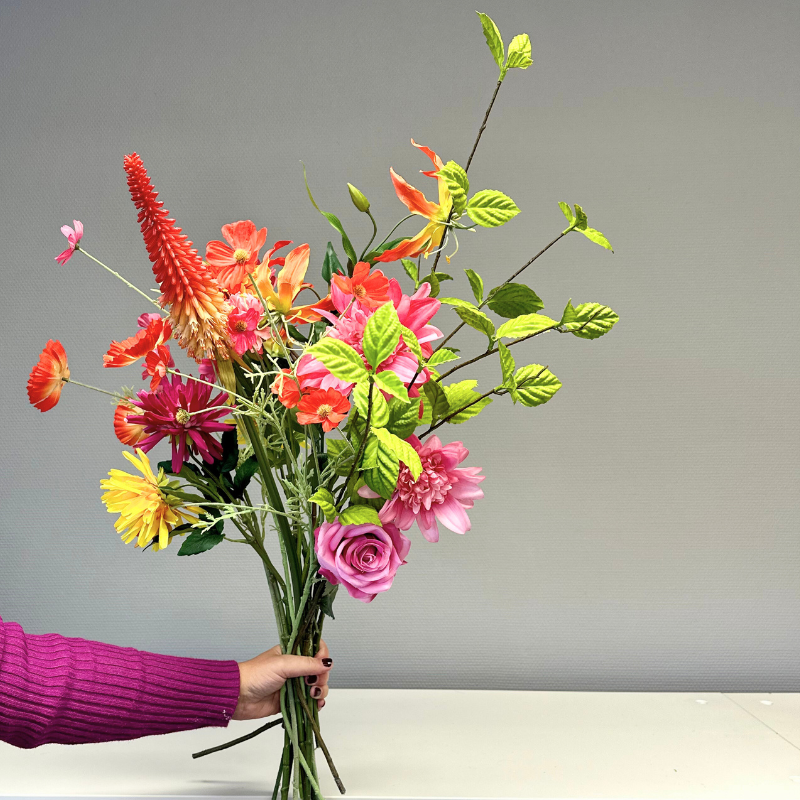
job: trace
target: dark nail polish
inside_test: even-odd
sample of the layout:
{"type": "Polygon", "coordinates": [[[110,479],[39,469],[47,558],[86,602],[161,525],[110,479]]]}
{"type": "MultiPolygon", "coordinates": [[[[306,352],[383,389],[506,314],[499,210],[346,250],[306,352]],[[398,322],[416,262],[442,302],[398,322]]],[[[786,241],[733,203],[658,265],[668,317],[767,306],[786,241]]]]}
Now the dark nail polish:
{"type": "Polygon", "coordinates": [[[308,685],[311,685],[317,682],[317,675],[312,675],[310,676],[306,676],[305,680],[308,685]]]}
{"type": "Polygon", "coordinates": [[[324,658],[323,657],[322,662],[325,667],[330,667],[332,664],[332,658],[324,658]]]}
{"type": "Polygon", "coordinates": [[[319,709],[324,708],[326,701],[324,700],[323,699],[319,705],[319,709]]]}
{"type": "Polygon", "coordinates": [[[320,687],[316,687],[312,688],[310,693],[312,697],[317,698],[321,697],[321,691],[320,687]]]}

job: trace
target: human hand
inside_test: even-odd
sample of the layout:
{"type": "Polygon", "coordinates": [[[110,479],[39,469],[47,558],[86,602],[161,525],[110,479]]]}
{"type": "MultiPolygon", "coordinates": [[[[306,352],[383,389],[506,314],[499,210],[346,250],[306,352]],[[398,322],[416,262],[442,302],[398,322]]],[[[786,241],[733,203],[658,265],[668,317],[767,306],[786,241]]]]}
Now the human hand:
{"type": "Polygon", "coordinates": [[[278,645],[250,660],[239,663],[240,679],[240,688],[238,701],[233,716],[233,720],[244,720],[257,719],[280,713],[280,691],[288,678],[305,677],[307,684],[311,685],[311,696],[316,699],[319,708],[323,708],[328,691],[328,677],[332,664],[326,644],[321,641],[319,650],[315,657],[282,654],[278,645]]]}

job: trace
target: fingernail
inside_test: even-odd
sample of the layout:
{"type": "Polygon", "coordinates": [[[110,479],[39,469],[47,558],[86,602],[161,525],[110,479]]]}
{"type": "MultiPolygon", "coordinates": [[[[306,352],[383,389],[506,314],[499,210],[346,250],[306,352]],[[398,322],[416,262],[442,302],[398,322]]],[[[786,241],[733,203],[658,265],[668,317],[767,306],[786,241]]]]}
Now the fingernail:
{"type": "Polygon", "coordinates": [[[324,707],[326,703],[326,701],[324,700],[322,700],[319,705],[319,707],[320,709],[324,707]]]}
{"type": "Polygon", "coordinates": [[[329,667],[333,664],[332,658],[323,658],[322,661],[323,666],[328,667],[329,667]]]}
{"type": "Polygon", "coordinates": [[[310,676],[306,676],[305,680],[308,685],[314,684],[317,680],[317,676],[316,675],[312,675],[310,676]]]}
{"type": "Polygon", "coordinates": [[[315,698],[319,698],[321,695],[321,691],[320,687],[313,687],[310,692],[311,696],[315,698]]]}

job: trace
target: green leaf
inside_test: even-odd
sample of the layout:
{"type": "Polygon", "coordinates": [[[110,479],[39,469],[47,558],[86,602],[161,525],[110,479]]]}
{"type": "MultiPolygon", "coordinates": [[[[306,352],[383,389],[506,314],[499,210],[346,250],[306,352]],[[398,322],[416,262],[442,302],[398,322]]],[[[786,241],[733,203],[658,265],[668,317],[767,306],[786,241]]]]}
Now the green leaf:
{"type": "Polygon", "coordinates": [[[405,344],[417,358],[420,363],[423,361],[423,356],[420,344],[415,334],[408,328],[404,326],[401,326],[401,334],[403,341],[405,344]]]}
{"type": "Polygon", "coordinates": [[[456,306],[455,309],[457,315],[469,326],[485,334],[492,344],[495,338],[495,326],[488,316],[474,306],[456,306]]]}
{"type": "Polygon", "coordinates": [[[393,372],[389,370],[385,370],[374,374],[374,379],[377,386],[388,393],[402,401],[408,404],[409,400],[408,391],[398,376],[393,372]]]}
{"type": "Polygon", "coordinates": [[[346,254],[353,264],[357,263],[358,259],[354,249],[340,221],[336,215],[321,210],[314,199],[308,184],[305,165],[303,165],[304,180],[308,195],[313,205],[329,222],[340,234],[342,238],[342,244],[346,254]]]}
{"type": "Polygon", "coordinates": [[[423,386],[423,391],[428,399],[431,412],[432,420],[440,419],[446,416],[450,411],[450,407],[447,396],[439,383],[434,380],[426,382],[423,386]]]}
{"type": "Polygon", "coordinates": [[[372,506],[361,504],[350,506],[339,514],[339,522],[344,525],[374,524],[380,527],[382,524],[377,512],[372,506]]]}
{"type": "Polygon", "coordinates": [[[335,619],[333,612],[333,603],[337,592],[339,588],[339,584],[334,585],[327,581],[320,602],[320,609],[328,616],[332,619],[335,619]]]}
{"type": "Polygon", "coordinates": [[[453,306],[457,306],[473,308],[476,307],[468,301],[459,298],[451,297],[441,297],[437,299],[439,299],[440,303],[453,306]]]}
{"type": "Polygon", "coordinates": [[[479,305],[483,303],[484,289],[483,281],[479,274],[471,269],[465,269],[471,288],[477,304],[479,305]]]}
{"type": "Polygon", "coordinates": [[[467,194],[469,190],[469,180],[466,173],[462,167],[454,161],[450,160],[435,174],[443,179],[452,197],[453,203],[453,208],[456,215],[460,215],[463,212],[467,202],[467,194]]]}
{"type": "Polygon", "coordinates": [[[528,34],[519,34],[512,39],[508,49],[508,55],[506,63],[506,69],[515,68],[525,69],[533,63],[531,56],[531,43],[528,34]]]}
{"type": "Polygon", "coordinates": [[[529,407],[537,406],[546,403],[560,389],[562,385],[558,378],[545,367],[537,364],[532,364],[520,368],[514,377],[516,384],[516,396],[522,404],[529,407]]]}
{"type": "Polygon", "coordinates": [[[331,337],[325,337],[306,351],[312,355],[324,365],[333,375],[341,380],[357,383],[368,380],[368,373],[361,357],[356,350],[346,343],[331,337]]]}
{"type": "Polygon", "coordinates": [[[369,318],[364,329],[363,346],[364,355],[374,370],[393,353],[397,346],[399,341],[401,327],[394,304],[388,301],[378,308],[369,318]]]}
{"type": "Polygon", "coordinates": [[[222,457],[211,464],[205,464],[204,469],[210,473],[216,475],[227,473],[235,469],[237,464],[239,455],[237,430],[234,428],[225,431],[221,437],[222,453],[222,457]]]}
{"type": "Polygon", "coordinates": [[[234,490],[234,495],[238,498],[243,497],[244,492],[252,478],[258,470],[258,462],[256,456],[252,455],[239,465],[236,470],[233,482],[234,490]]]}
{"type": "Polygon", "coordinates": [[[560,324],[563,325],[568,325],[571,323],[576,321],[576,314],[575,309],[572,304],[570,298],[563,312],[560,324]]]}
{"type": "Polygon", "coordinates": [[[419,414],[420,402],[420,398],[412,398],[410,403],[405,404],[393,398],[389,405],[389,420],[385,427],[396,436],[401,439],[405,439],[413,433],[419,425],[423,424],[419,414]]]}
{"type": "Polygon", "coordinates": [[[455,352],[447,348],[440,348],[439,350],[435,351],[427,362],[427,366],[434,366],[456,360],[461,357],[455,352]]]}
{"type": "Polygon", "coordinates": [[[326,438],[326,448],[329,458],[335,462],[335,466],[336,474],[343,476],[347,475],[352,464],[355,453],[353,448],[348,441],[341,439],[326,438]]]}
{"type": "Polygon", "coordinates": [[[520,338],[544,330],[558,326],[558,322],[544,315],[533,313],[520,316],[505,323],[497,330],[497,339],[504,338],[520,338]]]}
{"type": "Polygon", "coordinates": [[[406,273],[413,281],[416,289],[419,285],[418,265],[410,259],[404,258],[401,259],[401,263],[406,273]]]}
{"type": "Polygon", "coordinates": [[[567,203],[560,201],[558,204],[568,223],[571,229],[576,221],[576,220],[571,208],[567,203]]]}
{"type": "Polygon", "coordinates": [[[573,321],[565,325],[567,330],[580,338],[595,339],[607,333],[619,320],[619,316],[609,307],[596,303],[585,303],[574,308],[575,316],[573,321]]]}
{"type": "Polygon", "coordinates": [[[406,465],[415,481],[418,479],[422,471],[422,467],[420,458],[417,452],[411,444],[396,436],[384,428],[379,428],[374,431],[375,435],[378,439],[382,447],[389,449],[397,459],[406,465]]]}
{"type": "MultiPolygon", "coordinates": [[[[389,419],[389,406],[383,394],[374,384],[371,389],[372,393],[372,405],[370,421],[372,426],[378,427],[382,427],[386,425],[389,419]]],[[[352,399],[360,415],[366,420],[368,410],[368,391],[370,384],[366,382],[356,385],[352,393],[352,399]]]]}
{"type": "Polygon", "coordinates": [[[330,284],[331,280],[333,274],[345,274],[345,272],[330,241],[328,241],[321,272],[323,280],[330,284]]]}
{"type": "Polygon", "coordinates": [[[443,272],[437,271],[432,273],[438,279],[440,283],[444,281],[454,280],[452,276],[443,272]]]}
{"type": "Polygon", "coordinates": [[[366,445],[362,467],[371,464],[375,465],[364,469],[363,476],[365,483],[382,497],[388,499],[393,493],[396,488],[399,474],[399,460],[389,448],[384,446],[376,434],[379,429],[371,431],[366,445]]]}
{"type": "Polygon", "coordinates": [[[488,307],[500,316],[507,318],[512,318],[522,315],[536,312],[543,308],[544,304],[536,293],[527,285],[516,283],[506,283],[491,291],[487,303],[488,307]]]}
{"type": "Polygon", "coordinates": [[[428,282],[431,286],[430,297],[437,297],[439,293],[440,289],[440,283],[439,279],[435,273],[430,273],[423,278],[420,283],[428,282]]]}
{"type": "Polygon", "coordinates": [[[575,227],[579,230],[584,230],[588,224],[588,220],[586,215],[579,204],[574,204],[575,213],[576,219],[576,225],[575,227]]]}
{"type": "Polygon", "coordinates": [[[487,44],[498,67],[502,70],[505,54],[505,48],[499,30],[493,20],[487,15],[481,12],[476,12],[479,16],[487,44]]]}
{"type": "Polygon", "coordinates": [[[327,522],[331,522],[335,519],[337,512],[333,495],[328,489],[321,487],[310,497],[308,502],[318,505],[323,513],[327,522]]]}
{"type": "Polygon", "coordinates": [[[501,342],[498,347],[501,367],[503,378],[503,386],[512,389],[516,388],[513,375],[515,368],[515,361],[508,347],[501,342]]]}
{"type": "Polygon", "coordinates": [[[220,543],[224,540],[224,534],[204,531],[194,531],[183,541],[177,555],[180,556],[188,556],[198,554],[211,549],[220,543]]]}
{"type": "Polygon", "coordinates": [[[453,424],[460,424],[475,416],[492,402],[492,398],[488,397],[477,400],[480,396],[474,389],[478,382],[474,380],[466,380],[461,382],[443,387],[451,410],[447,422],[453,424]]]}
{"type": "Polygon", "coordinates": [[[466,212],[475,223],[483,227],[495,227],[503,225],[517,215],[520,211],[512,199],[501,192],[494,190],[480,190],[470,199],[466,207],[466,212]]]}
{"type": "Polygon", "coordinates": [[[588,227],[580,230],[589,240],[599,245],[612,252],[613,252],[613,248],[603,234],[595,229],[588,227]]]}

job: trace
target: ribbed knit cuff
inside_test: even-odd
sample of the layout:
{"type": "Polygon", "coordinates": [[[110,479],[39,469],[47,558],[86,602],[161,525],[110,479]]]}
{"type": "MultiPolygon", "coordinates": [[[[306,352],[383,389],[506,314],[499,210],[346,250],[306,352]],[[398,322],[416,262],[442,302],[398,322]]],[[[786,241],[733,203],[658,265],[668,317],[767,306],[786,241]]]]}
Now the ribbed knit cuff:
{"type": "Polygon", "coordinates": [[[53,634],[27,636],[16,623],[0,624],[0,675],[0,738],[22,747],[34,747],[47,742],[78,743],[120,740],[209,726],[226,727],[237,705],[239,689],[239,671],[237,662],[168,656],[53,634]]]}

